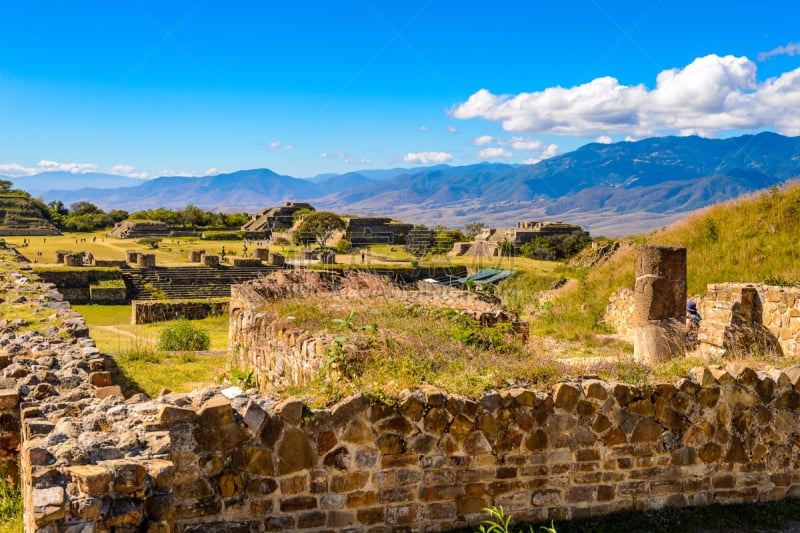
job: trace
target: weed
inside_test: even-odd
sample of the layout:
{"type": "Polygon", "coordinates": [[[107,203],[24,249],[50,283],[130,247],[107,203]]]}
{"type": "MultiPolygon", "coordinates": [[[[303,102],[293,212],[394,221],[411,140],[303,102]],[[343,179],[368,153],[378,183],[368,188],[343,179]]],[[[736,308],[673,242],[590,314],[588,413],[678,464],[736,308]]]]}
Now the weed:
{"type": "MultiPolygon", "coordinates": [[[[484,508],[483,511],[489,514],[491,518],[483,521],[483,525],[479,526],[478,533],[509,533],[515,530],[510,524],[511,520],[511,516],[505,514],[502,505],[496,507],[484,508]]],[[[550,527],[542,526],[539,528],[546,533],[557,533],[552,521],[550,527]]],[[[528,533],[534,533],[533,526],[528,525],[528,533]]]]}
{"type": "Polygon", "coordinates": [[[21,520],[23,509],[21,489],[19,482],[3,468],[0,474],[0,523],[21,520]]]}
{"type": "Polygon", "coordinates": [[[245,390],[253,388],[257,388],[258,385],[256,376],[253,368],[246,368],[242,370],[233,367],[230,371],[230,381],[231,385],[240,387],[245,390]]]}

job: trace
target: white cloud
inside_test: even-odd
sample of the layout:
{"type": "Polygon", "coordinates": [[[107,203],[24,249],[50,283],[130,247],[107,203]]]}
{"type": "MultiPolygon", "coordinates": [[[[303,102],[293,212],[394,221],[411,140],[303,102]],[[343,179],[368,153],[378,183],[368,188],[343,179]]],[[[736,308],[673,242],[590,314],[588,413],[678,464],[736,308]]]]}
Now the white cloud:
{"type": "Polygon", "coordinates": [[[342,150],[334,150],[330,152],[324,152],[319,155],[320,158],[329,158],[327,159],[336,158],[347,159],[348,157],[346,153],[342,150]]]}
{"type": "Polygon", "coordinates": [[[539,140],[514,136],[511,139],[497,142],[502,146],[511,146],[513,149],[527,151],[540,150],[544,146],[543,142],[539,140]]]}
{"type": "Polygon", "coordinates": [[[542,91],[512,95],[495,95],[483,88],[450,111],[450,115],[458,119],[481,118],[499,122],[507,132],[532,132],[589,137],[612,134],[633,135],[637,137],[694,130],[709,135],[728,130],[776,129],[787,135],[800,134],[800,68],[763,81],[756,80],[756,64],[745,57],[708,55],[696,59],[682,69],[669,69],[657,74],[655,89],[649,89],[643,84],[627,86],[612,77],[602,77],[572,88],[552,87],[542,91]]]}
{"type": "Polygon", "coordinates": [[[535,157],[531,157],[523,160],[522,163],[525,164],[534,164],[546,159],[556,156],[559,152],[558,146],[555,144],[549,144],[535,157]]]}
{"type": "Polygon", "coordinates": [[[167,169],[168,170],[163,170],[157,175],[163,177],[201,177],[207,175],[203,172],[191,171],[179,171],[167,169]]]}
{"type": "Polygon", "coordinates": [[[485,148],[479,151],[478,157],[482,159],[509,158],[512,157],[513,154],[500,147],[494,148],[485,148]]]}
{"type": "Polygon", "coordinates": [[[204,175],[209,176],[213,175],[217,175],[221,173],[218,168],[213,167],[208,169],[207,169],[204,174],[204,175]]]}
{"type": "Polygon", "coordinates": [[[361,158],[360,161],[361,164],[365,164],[367,165],[372,164],[372,160],[367,158],[361,158]]]}
{"type": "Polygon", "coordinates": [[[601,135],[594,141],[601,144],[610,144],[614,141],[609,136],[605,135],[601,135]]]}
{"type": "Polygon", "coordinates": [[[493,137],[488,135],[484,135],[482,136],[476,137],[476,138],[472,140],[472,144],[476,146],[484,146],[492,142],[493,141],[493,137]]]}
{"type": "Polygon", "coordinates": [[[458,129],[455,127],[451,125],[447,125],[446,130],[450,133],[454,133],[452,134],[458,133],[458,129]]]}
{"type": "Polygon", "coordinates": [[[427,132],[429,128],[428,127],[427,125],[423,125],[419,127],[419,130],[423,132],[427,132]]]}
{"type": "Polygon", "coordinates": [[[800,54],[800,43],[793,42],[788,44],[785,46],[781,46],[769,51],[759,53],[757,57],[758,61],[762,62],[771,57],[776,56],[783,55],[794,56],[800,54]]]}
{"type": "Polygon", "coordinates": [[[268,147],[273,150],[287,151],[292,149],[293,145],[288,144],[284,144],[281,140],[274,140],[268,143],[268,147]]]}
{"type": "Polygon", "coordinates": [[[40,169],[27,167],[17,163],[7,163],[3,164],[0,164],[0,173],[9,177],[19,177],[31,175],[41,171],[40,169]]]}
{"type": "Polygon", "coordinates": [[[148,173],[143,171],[139,172],[135,172],[135,167],[127,165],[118,164],[111,167],[108,171],[112,174],[141,179],[145,179],[149,177],[148,173]]]}
{"type": "Polygon", "coordinates": [[[441,164],[449,161],[453,158],[452,154],[444,152],[420,152],[418,153],[408,153],[402,156],[402,160],[407,163],[413,163],[426,165],[429,164],[441,164]]]}
{"type": "Polygon", "coordinates": [[[64,171],[76,174],[80,174],[92,172],[97,169],[97,165],[88,163],[63,163],[47,160],[41,160],[38,164],[40,171],[64,171]]]}

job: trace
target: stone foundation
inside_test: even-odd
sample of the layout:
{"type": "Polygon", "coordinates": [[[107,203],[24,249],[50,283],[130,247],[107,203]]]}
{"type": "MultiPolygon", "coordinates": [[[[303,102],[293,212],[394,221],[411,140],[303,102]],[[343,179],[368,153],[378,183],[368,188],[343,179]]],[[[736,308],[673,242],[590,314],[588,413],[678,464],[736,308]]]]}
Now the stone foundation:
{"type": "MultiPolygon", "coordinates": [[[[760,284],[734,283],[708,284],[706,297],[693,296],[703,319],[699,329],[700,350],[712,354],[731,353],[742,355],[750,353],[777,353],[791,357],[800,357],[800,288],[771,286],[760,284]]],[[[612,295],[604,320],[622,338],[632,340],[633,331],[630,326],[633,321],[633,295],[630,289],[623,289],[612,295]]]]}
{"type": "Polygon", "coordinates": [[[212,316],[220,316],[226,314],[228,307],[228,302],[224,299],[205,299],[194,301],[190,300],[176,301],[131,301],[131,324],[144,324],[170,320],[186,319],[191,320],[200,319],[212,316]]]}

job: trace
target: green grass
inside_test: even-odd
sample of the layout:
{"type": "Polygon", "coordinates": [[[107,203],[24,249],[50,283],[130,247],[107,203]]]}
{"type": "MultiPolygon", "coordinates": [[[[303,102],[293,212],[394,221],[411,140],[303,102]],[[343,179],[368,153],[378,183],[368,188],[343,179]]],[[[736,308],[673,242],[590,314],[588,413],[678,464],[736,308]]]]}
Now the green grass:
{"type": "Polygon", "coordinates": [[[18,479],[6,472],[4,467],[0,472],[0,533],[17,533],[22,531],[22,523],[23,507],[21,489],[18,479]]]}
{"type": "Polygon", "coordinates": [[[304,387],[294,387],[280,392],[315,398],[314,405],[328,405],[353,392],[358,391],[377,398],[390,399],[406,388],[415,388],[424,383],[458,394],[479,397],[486,389],[506,387],[512,383],[533,385],[555,382],[564,371],[558,361],[529,344],[506,323],[487,328],[451,309],[440,309],[375,298],[349,302],[343,306],[312,295],[301,300],[284,300],[269,308],[277,321],[284,321],[292,327],[326,332],[335,340],[327,347],[326,362],[318,378],[304,387]]]}
{"type": "MultiPolygon", "coordinates": [[[[101,352],[115,355],[115,367],[112,372],[114,382],[121,385],[126,395],[141,391],[151,396],[156,395],[164,387],[177,392],[188,392],[198,387],[213,385],[225,371],[227,355],[201,355],[188,352],[183,354],[167,353],[157,350],[156,346],[162,331],[177,325],[180,321],[170,321],[141,325],[130,325],[131,310],[129,305],[75,305],[74,309],[84,316],[92,337],[101,352]]],[[[190,322],[193,326],[203,329],[209,334],[211,351],[226,351],[228,340],[228,314],[190,322]]]]}

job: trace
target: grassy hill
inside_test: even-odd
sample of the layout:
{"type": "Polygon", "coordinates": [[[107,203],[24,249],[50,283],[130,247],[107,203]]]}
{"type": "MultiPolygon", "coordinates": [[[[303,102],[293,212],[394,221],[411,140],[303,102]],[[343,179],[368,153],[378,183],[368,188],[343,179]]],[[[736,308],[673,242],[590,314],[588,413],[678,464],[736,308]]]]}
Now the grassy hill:
{"type": "Polygon", "coordinates": [[[586,339],[597,333],[607,333],[601,320],[610,294],[623,287],[633,288],[635,281],[636,245],[642,243],[687,247],[687,281],[689,294],[705,295],[707,284],[722,282],[764,282],[780,285],[793,285],[800,281],[800,244],[798,240],[798,225],[800,221],[800,182],[794,181],[781,188],[774,187],[769,190],[706,208],[671,226],[644,236],[635,237],[627,240],[632,246],[622,247],[608,262],[591,269],[574,272],[579,281],[563,291],[549,304],[541,307],[534,320],[534,330],[539,334],[569,339],[586,339]]]}

